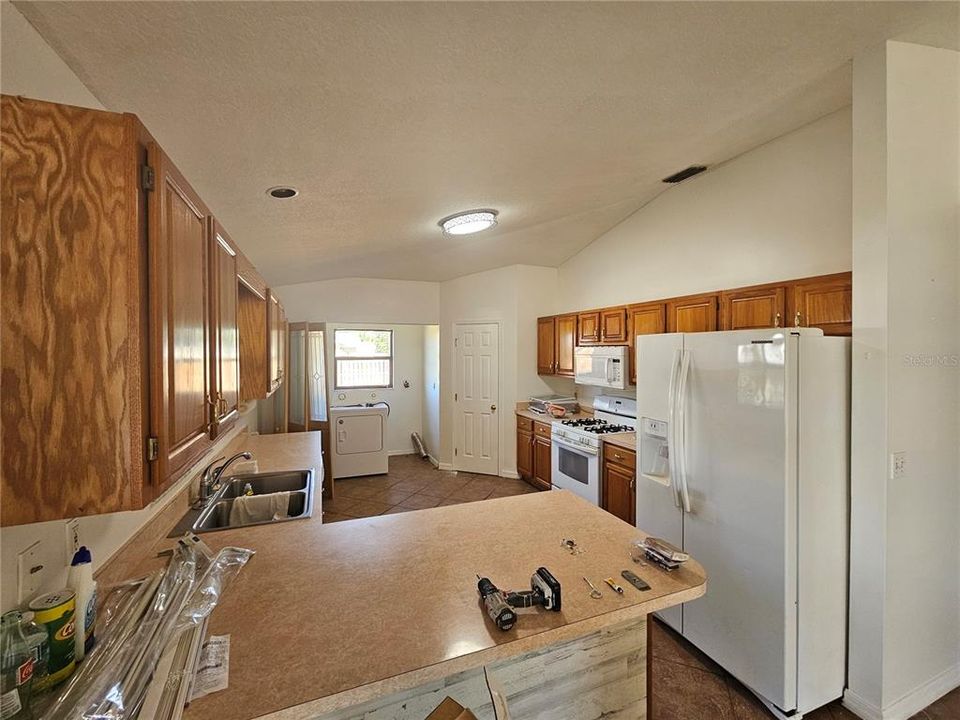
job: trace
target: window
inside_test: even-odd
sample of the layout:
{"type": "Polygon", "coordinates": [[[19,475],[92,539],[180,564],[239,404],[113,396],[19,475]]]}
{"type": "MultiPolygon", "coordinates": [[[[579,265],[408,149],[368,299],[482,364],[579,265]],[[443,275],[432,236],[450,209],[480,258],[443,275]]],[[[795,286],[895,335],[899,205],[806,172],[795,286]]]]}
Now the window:
{"type": "Polygon", "coordinates": [[[334,333],[335,353],[335,386],[339,389],[364,388],[386,388],[392,386],[392,330],[346,330],[336,329],[334,333]]]}

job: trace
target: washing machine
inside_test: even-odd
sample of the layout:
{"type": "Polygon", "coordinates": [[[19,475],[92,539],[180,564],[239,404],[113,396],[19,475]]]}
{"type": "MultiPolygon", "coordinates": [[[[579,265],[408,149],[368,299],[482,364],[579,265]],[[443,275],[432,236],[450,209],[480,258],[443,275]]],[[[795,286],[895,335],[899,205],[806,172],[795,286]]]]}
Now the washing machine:
{"type": "Polygon", "coordinates": [[[384,474],[388,472],[387,426],[389,411],[389,407],[385,402],[360,405],[336,406],[330,407],[330,423],[333,437],[331,459],[332,474],[334,479],[369,475],[384,474]]]}

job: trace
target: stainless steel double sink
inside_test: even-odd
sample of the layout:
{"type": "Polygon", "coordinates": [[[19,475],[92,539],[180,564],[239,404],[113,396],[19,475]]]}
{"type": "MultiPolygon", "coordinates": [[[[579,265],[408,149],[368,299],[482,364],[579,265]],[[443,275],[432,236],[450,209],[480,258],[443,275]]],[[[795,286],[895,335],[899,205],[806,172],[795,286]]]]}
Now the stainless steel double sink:
{"type": "Polygon", "coordinates": [[[312,514],[314,491],[314,469],[258,473],[234,475],[223,481],[221,488],[213,493],[205,509],[189,511],[170,535],[174,536],[189,530],[195,533],[202,533],[256,525],[273,524],[309,518],[312,514]],[[261,521],[231,524],[230,517],[236,498],[249,494],[252,490],[252,495],[265,495],[284,492],[289,492],[288,517],[261,521]]]}

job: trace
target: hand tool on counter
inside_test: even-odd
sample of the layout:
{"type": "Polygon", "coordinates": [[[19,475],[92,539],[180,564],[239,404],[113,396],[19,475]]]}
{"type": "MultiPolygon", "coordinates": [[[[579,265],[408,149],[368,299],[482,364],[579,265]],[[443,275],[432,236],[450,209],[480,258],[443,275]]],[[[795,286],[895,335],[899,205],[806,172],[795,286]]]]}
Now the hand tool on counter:
{"type": "Polygon", "coordinates": [[[604,579],[604,582],[612,589],[619,594],[623,595],[623,588],[616,583],[612,577],[604,579]]]}
{"type": "Polygon", "coordinates": [[[622,577],[640,591],[650,590],[650,585],[636,574],[629,570],[624,570],[620,573],[622,577]]]}
{"type": "Polygon", "coordinates": [[[484,602],[488,614],[498,627],[504,631],[511,629],[516,622],[518,616],[512,608],[539,607],[556,612],[561,610],[561,585],[546,567],[540,567],[531,577],[531,589],[520,591],[500,591],[489,578],[482,577],[478,574],[478,590],[484,602]]]}
{"type": "Polygon", "coordinates": [[[591,589],[590,596],[593,599],[598,599],[602,598],[602,593],[585,575],[582,579],[588,584],[591,589]]]}

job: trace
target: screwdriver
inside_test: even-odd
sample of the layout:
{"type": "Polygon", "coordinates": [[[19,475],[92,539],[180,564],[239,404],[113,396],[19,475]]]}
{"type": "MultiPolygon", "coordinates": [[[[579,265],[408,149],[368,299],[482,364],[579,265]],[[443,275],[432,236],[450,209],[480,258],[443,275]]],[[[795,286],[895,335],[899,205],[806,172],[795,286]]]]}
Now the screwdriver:
{"type": "Polygon", "coordinates": [[[622,595],[624,592],[623,588],[616,583],[613,578],[607,578],[603,581],[616,592],[622,595]]]}

